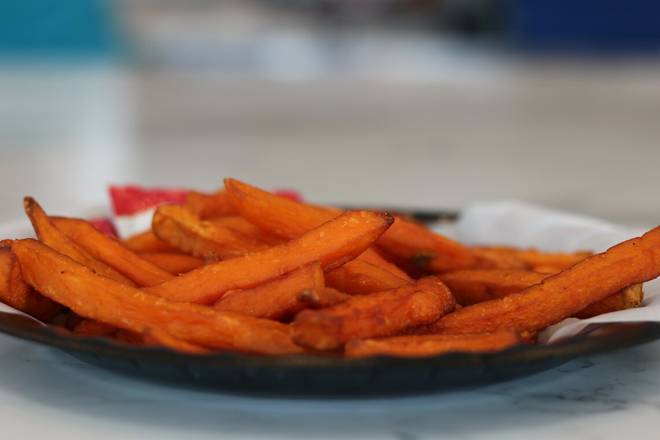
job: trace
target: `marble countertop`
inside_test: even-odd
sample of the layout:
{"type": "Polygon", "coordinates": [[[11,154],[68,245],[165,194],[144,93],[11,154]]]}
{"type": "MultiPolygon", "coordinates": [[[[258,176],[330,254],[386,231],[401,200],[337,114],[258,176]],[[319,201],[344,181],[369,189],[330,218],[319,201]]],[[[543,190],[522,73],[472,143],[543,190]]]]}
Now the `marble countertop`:
{"type": "Polygon", "coordinates": [[[591,439],[654,438],[660,404],[660,341],[624,351],[576,360],[554,369],[515,381],[475,389],[419,397],[321,400],[261,398],[177,389],[121,376],[90,366],[55,350],[0,336],[0,418],[4,438],[48,438],[53,440],[79,438],[110,439],[249,439],[253,438],[286,439],[340,439],[345,438],[411,440],[437,438],[466,439],[591,439]]]}

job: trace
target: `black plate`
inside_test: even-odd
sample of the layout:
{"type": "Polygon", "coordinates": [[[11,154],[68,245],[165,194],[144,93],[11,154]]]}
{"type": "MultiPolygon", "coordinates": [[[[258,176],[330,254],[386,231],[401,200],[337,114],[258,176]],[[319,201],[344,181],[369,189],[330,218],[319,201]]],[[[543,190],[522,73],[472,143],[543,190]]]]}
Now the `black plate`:
{"type": "Polygon", "coordinates": [[[215,389],[248,394],[302,396],[356,396],[425,393],[498,382],[528,375],[558,366],[576,357],[629,347],[660,338],[660,323],[614,324],[603,325],[588,334],[571,338],[555,344],[522,346],[501,352],[489,354],[452,353],[423,359],[402,359],[391,357],[378,357],[352,360],[310,355],[300,355],[274,358],[232,353],[221,353],[208,356],[187,355],[158,348],[144,348],[127,345],[104,339],[80,337],[64,331],[42,325],[26,317],[0,311],[0,332],[60,349],[86,362],[118,372],[149,380],[205,389],[215,389]]]}
{"type": "MultiPolygon", "coordinates": [[[[47,327],[23,316],[0,312],[0,332],[60,349],[83,361],[111,370],[149,380],[190,387],[221,390],[243,394],[305,396],[358,396],[426,393],[498,382],[529,375],[558,366],[577,357],[630,347],[660,338],[660,323],[610,324],[600,326],[585,334],[548,345],[523,345],[499,353],[481,354],[453,353],[423,359],[404,359],[392,357],[377,357],[362,359],[344,359],[333,357],[302,355],[282,357],[266,357],[229,352],[205,356],[186,355],[165,349],[130,346],[107,339],[81,337],[53,327],[47,327]]],[[[455,221],[457,214],[445,212],[422,212],[391,209],[426,222],[455,221]]]]}

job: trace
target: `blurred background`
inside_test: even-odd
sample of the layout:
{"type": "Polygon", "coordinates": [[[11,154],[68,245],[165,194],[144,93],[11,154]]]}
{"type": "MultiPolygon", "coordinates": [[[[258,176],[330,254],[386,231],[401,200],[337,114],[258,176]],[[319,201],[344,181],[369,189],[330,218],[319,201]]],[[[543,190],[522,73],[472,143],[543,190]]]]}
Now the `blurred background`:
{"type": "Polygon", "coordinates": [[[21,217],[21,196],[32,193],[54,214],[106,203],[105,187],[109,182],[215,189],[225,176],[234,176],[262,186],[299,188],[309,200],[357,205],[456,209],[481,200],[515,198],[634,225],[658,224],[660,213],[660,57],[660,3],[654,0],[210,0],[1,0],[0,5],[0,221],[21,217]]]}

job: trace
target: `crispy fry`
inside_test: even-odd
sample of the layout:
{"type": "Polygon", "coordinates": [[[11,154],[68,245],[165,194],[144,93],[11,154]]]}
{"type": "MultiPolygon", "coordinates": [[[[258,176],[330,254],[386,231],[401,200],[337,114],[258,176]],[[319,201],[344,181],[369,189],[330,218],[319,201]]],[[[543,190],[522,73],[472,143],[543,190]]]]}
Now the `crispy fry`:
{"type": "Polygon", "coordinates": [[[20,264],[25,281],[47,297],[68,307],[80,316],[100,321],[133,332],[142,333],[150,329],[161,330],[176,338],[206,347],[222,349],[231,348],[250,352],[268,354],[287,354],[301,352],[291,340],[287,326],[277,322],[259,319],[191,304],[174,303],[145,293],[137,289],[94,274],[83,266],[34,240],[26,239],[14,242],[11,247],[20,264]]]}
{"type": "Polygon", "coordinates": [[[58,217],[51,217],[55,226],[74,242],[95,258],[110,266],[131,280],[139,286],[150,286],[175,278],[172,274],[138,256],[136,253],[122,246],[120,242],[103,234],[86,221],[78,219],[58,217]]]}
{"type": "Polygon", "coordinates": [[[149,230],[135,235],[121,242],[127,248],[137,253],[150,253],[173,252],[180,252],[178,249],[155,235],[152,230],[149,230]]]}
{"type": "Polygon", "coordinates": [[[349,357],[390,356],[415,358],[422,357],[435,356],[451,352],[472,353],[482,353],[500,351],[521,343],[521,338],[516,332],[508,330],[500,330],[494,333],[453,335],[422,335],[402,336],[378,339],[372,339],[354,340],[347,343],[345,349],[345,354],[349,357]]]}
{"type": "Polygon", "coordinates": [[[228,292],[214,306],[217,310],[221,310],[241,313],[251,316],[276,320],[292,316],[306,307],[309,303],[301,294],[306,291],[313,292],[323,289],[325,284],[323,271],[319,263],[313,263],[290,272],[283,276],[253,288],[228,292]]]}
{"type": "Polygon", "coordinates": [[[201,220],[193,213],[178,205],[160,205],[153,216],[152,229],[157,236],[183,251],[198,257],[210,259],[225,259],[240,256],[250,252],[261,250],[267,248],[267,244],[260,240],[245,236],[219,224],[201,220]]]}
{"type": "Polygon", "coordinates": [[[235,215],[236,211],[230,203],[224,190],[221,190],[211,194],[206,194],[194,191],[189,192],[187,196],[185,206],[192,212],[201,218],[205,219],[235,215]]]}
{"type": "Polygon", "coordinates": [[[203,355],[210,354],[212,351],[201,346],[187,342],[183,340],[174,337],[162,330],[153,328],[149,328],[142,335],[144,343],[147,345],[155,345],[164,347],[174,351],[188,354],[203,355]]]}
{"type": "Polygon", "coordinates": [[[366,294],[388,290],[403,286],[412,283],[406,279],[401,278],[377,266],[375,266],[363,260],[355,260],[327,273],[326,276],[327,283],[334,288],[350,294],[366,294]]]}
{"type": "MultiPolygon", "coordinates": [[[[440,275],[440,279],[447,285],[459,304],[466,306],[498,298],[502,298],[540,283],[551,275],[526,270],[476,269],[451,272],[440,275]]],[[[592,304],[573,316],[583,318],[639,306],[643,298],[642,286],[638,284],[625,289],[592,304]]]]}
{"type": "Polygon", "coordinates": [[[478,260],[469,248],[457,242],[439,234],[435,233],[426,227],[401,218],[396,218],[394,223],[386,235],[385,233],[378,242],[378,246],[382,247],[387,253],[406,260],[412,263],[418,268],[436,273],[463,268],[473,267],[478,264],[478,260]]]}
{"type": "MultiPolygon", "coordinates": [[[[341,211],[337,209],[302,204],[267,192],[234,179],[225,179],[225,186],[230,201],[238,212],[249,221],[263,229],[283,237],[293,238],[338,215],[341,211]]],[[[398,217],[392,226],[378,241],[378,245],[384,248],[387,253],[416,262],[431,270],[439,271],[474,266],[476,259],[468,248],[443,236],[434,233],[426,228],[398,217]]]]}
{"type": "Polygon", "coordinates": [[[601,300],[629,286],[655,278],[660,274],[660,226],[648,232],[641,237],[618,244],[604,253],[587,258],[568,269],[518,293],[499,299],[484,302],[463,308],[450,315],[444,317],[433,326],[434,331],[440,333],[485,333],[503,329],[512,329],[518,331],[536,331],[558,322],[577,313],[589,305],[601,300]]]}
{"type": "Polygon", "coordinates": [[[357,211],[347,213],[290,242],[241,257],[209,264],[180,276],[168,282],[145,289],[149,293],[176,301],[209,304],[219,300],[228,290],[250,288],[312,262],[319,261],[324,270],[331,270],[353,259],[368,247],[388,228],[392,221],[391,217],[385,214],[357,211]]]}
{"type": "Polygon", "coordinates": [[[204,265],[204,260],[193,256],[179,253],[165,253],[140,253],[139,256],[149,262],[173,274],[179,274],[187,272],[202,266],[204,265]]]}
{"type": "Polygon", "coordinates": [[[24,197],[24,209],[33,226],[36,234],[41,241],[48,246],[86,266],[95,273],[125,284],[134,285],[132,281],[104,263],[96,259],[69,238],[56,227],[42,208],[32,197],[24,197]]]}
{"type": "MultiPolygon", "coordinates": [[[[333,208],[325,208],[296,202],[288,198],[278,196],[234,179],[226,179],[225,183],[229,200],[240,214],[250,222],[262,229],[278,236],[290,239],[296,238],[341,214],[340,210],[333,208]]],[[[410,277],[403,271],[395,265],[387,261],[372,249],[368,249],[356,259],[362,260],[379,267],[391,273],[400,278],[411,281],[410,277]]],[[[360,266],[352,268],[352,273],[356,276],[360,266]]],[[[368,277],[369,273],[361,274],[360,280],[363,280],[368,277]]],[[[358,285],[350,290],[361,291],[362,287],[358,285]]]]}
{"type": "Polygon", "coordinates": [[[513,293],[519,292],[529,287],[539,283],[549,275],[527,270],[481,269],[470,269],[458,271],[448,272],[438,276],[447,286],[455,297],[458,303],[465,306],[507,296],[513,293]]]}
{"type": "Polygon", "coordinates": [[[496,258],[508,258],[519,261],[527,267],[535,270],[539,267],[550,267],[558,269],[558,271],[568,268],[592,255],[592,252],[584,251],[569,253],[560,253],[542,252],[535,249],[518,249],[510,247],[498,246],[500,247],[480,247],[472,248],[476,251],[486,253],[496,258]]]}
{"type": "Polygon", "coordinates": [[[253,224],[280,237],[291,239],[298,237],[341,214],[341,210],[334,208],[319,207],[301,203],[268,192],[234,179],[225,179],[226,193],[229,201],[239,214],[253,224]]]}
{"type": "Polygon", "coordinates": [[[584,309],[575,314],[575,317],[582,319],[586,319],[595,316],[606,313],[633,308],[640,306],[644,298],[643,288],[642,284],[635,284],[614,295],[612,295],[588,306],[584,309]]]}
{"type": "Polygon", "coordinates": [[[352,339],[389,336],[413,327],[432,323],[454,308],[455,302],[448,289],[437,278],[425,278],[414,284],[383,292],[353,297],[339,305],[317,311],[307,310],[300,312],[296,317],[292,327],[293,338],[299,345],[318,350],[331,350],[339,348],[346,342],[352,339]]]}
{"type": "Polygon", "coordinates": [[[0,301],[8,305],[40,320],[47,323],[64,309],[58,304],[43,296],[34,290],[24,282],[20,269],[15,256],[9,247],[4,245],[0,247],[0,301]]]}

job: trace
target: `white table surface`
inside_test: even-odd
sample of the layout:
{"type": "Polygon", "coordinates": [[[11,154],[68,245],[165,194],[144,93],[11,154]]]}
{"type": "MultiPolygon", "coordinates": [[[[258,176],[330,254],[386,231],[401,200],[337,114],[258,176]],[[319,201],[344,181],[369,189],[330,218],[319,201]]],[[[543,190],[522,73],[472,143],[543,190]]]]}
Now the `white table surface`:
{"type": "MultiPolygon", "coordinates": [[[[104,203],[107,182],[131,182],[213,188],[223,176],[231,175],[270,187],[293,186],[319,201],[458,208],[475,200],[515,197],[635,225],[657,224],[660,210],[656,188],[660,187],[660,124],[656,123],[660,92],[657,68],[596,69],[555,76],[544,71],[512,70],[496,80],[472,76],[423,84],[334,81],[294,83],[224,78],[203,74],[131,74],[113,69],[3,72],[0,78],[0,115],[0,222],[21,217],[21,196],[33,194],[53,213],[65,213],[104,203]]],[[[577,361],[525,379],[480,389],[420,397],[367,400],[307,400],[265,399],[180,390],[121,377],[84,364],[56,351],[0,335],[0,437],[32,439],[300,438],[489,439],[589,439],[656,438],[660,399],[660,343],[577,361]]]]}

